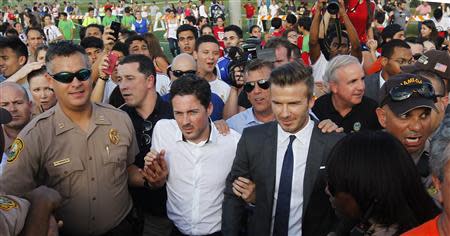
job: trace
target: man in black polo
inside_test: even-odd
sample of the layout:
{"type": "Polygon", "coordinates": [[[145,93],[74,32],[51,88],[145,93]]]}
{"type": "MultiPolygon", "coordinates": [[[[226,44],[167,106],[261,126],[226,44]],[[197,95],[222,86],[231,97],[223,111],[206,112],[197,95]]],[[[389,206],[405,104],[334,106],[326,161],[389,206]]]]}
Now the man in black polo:
{"type": "MultiPolygon", "coordinates": [[[[139,153],[135,159],[135,164],[140,168],[144,168],[144,157],[150,150],[151,145],[153,128],[158,120],[163,119],[170,119],[174,117],[169,104],[163,101],[156,91],[155,86],[155,82],[156,74],[152,60],[147,56],[138,54],[125,57],[119,64],[117,71],[117,79],[120,90],[126,103],[121,108],[130,116],[135,130],[139,147],[139,153]]],[[[147,183],[145,188],[131,188],[131,192],[136,208],[141,211],[141,215],[144,221],[143,235],[170,235],[172,225],[167,217],[166,206],[167,195],[165,188],[153,189],[147,183]]]]}
{"type": "Polygon", "coordinates": [[[373,130],[382,129],[377,119],[375,111],[378,104],[374,100],[364,97],[365,85],[363,80],[364,72],[358,58],[348,55],[341,55],[332,59],[329,63],[324,75],[324,80],[329,86],[330,92],[316,100],[315,104],[312,110],[319,120],[330,119],[340,127],[343,127],[345,133],[356,132],[363,130],[373,130]]]}

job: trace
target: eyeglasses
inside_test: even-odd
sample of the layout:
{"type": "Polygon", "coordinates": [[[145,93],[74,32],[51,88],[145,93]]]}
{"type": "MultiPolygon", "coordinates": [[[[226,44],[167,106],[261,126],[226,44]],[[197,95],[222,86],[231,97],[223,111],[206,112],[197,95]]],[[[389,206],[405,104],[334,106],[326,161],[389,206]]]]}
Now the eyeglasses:
{"type": "Polygon", "coordinates": [[[424,84],[420,84],[408,86],[401,86],[392,88],[389,92],[389,96],[384,99],[382,103],[384,105],[386,102],[387,98],[389,98],[394,101],[401,101],[405,100],[409,98],[415,93],[416,93],[425,98],[432,99],[436,102],[436,97],[432,84],[428,83],[422,83],[424,84]]]}
{"type": "Polygon", "coordinates": [[[75,77],[80,81],[85,81],[89,79],[91,74],[91,70],[87,69],[82,69],[75,73],[67,72],[62,72],[55,74],[51,75],[50,73],[49,75],[59,82],[64,83],[71,83],[75,77]]]}
{"type": "Polygon", "coordinates": [[[143,124],[143,129],[141,133],[141,144],[144,146],[148,146],[151,142],[151,136],[147,133],[152,130],[153,126],[152,122],[145,120],[143,124]]]}
{"type": "Polygon", "coordinates": [[[250,93],[256,86],[256,84],[262,89],[266,90],[267,89],[270,87],[270,82],[268,80],[262,79],[264,80],[259,80],[255,82],[246,82],[243,87],[245,92],[250,93]]]}
{"type": "Polygon", "coordinates": [[[194,75],[196,74],[196,70],[189,70],[185,71],[177,70],[172,70],[171,66],[169,66],[167,70],[168,70],[168,75],[171,71],[173,75],[178,78],[186,74],[194,74],[194,75]]]}

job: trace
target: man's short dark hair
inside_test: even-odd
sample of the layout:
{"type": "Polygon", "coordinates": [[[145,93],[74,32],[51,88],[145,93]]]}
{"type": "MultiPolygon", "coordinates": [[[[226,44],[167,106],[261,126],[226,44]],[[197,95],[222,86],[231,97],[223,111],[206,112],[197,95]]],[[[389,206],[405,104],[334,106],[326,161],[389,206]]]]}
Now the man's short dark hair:
{"type": "Polygon", "coordinates": [[[98,28],[103,35],[104,29],[103,25],[95,24],[90,24],[86,27],[86,31],[88,28],[94,28],[92,27],[97,28],[98,28]]]}
{"type": "Polygon", "coordinates": [[[28,50],[26,45],[17,37],[0,37],[0,49],[4,49],[9,48],[13,50],[17,57],[25,56],[26,60],[25,61],[29,60],[28,59],[28,50]]]}
{"type": "Polygon", "coordinates": [[[298,27],[303,27],[305,30],[310,31],[311,26],[312,22],[312,21],[311,17],[301,17],[298,22],[298,27]]]}
{"type": "Polygon", "coordinates": [[[88,7],[88,12],[96,10],[92,7],[88,7]]]}
{"type": "Polygon", "coordinates": [[[129,55],[129,51],[128,46],[124,43],[120,42],[116,42],[112,48],[111,50],[113,50],[117,51],[122,52],[124,56],[128,56],[129,55]]]}
{"type": "Polygon", "coordinates": [[[81,39],[80,45],[85,49],[90,48],[94,48],[103,49],[104,45],[102,40],[96,37],[87,37],[82,40],[81,39]]]}
{"type": "Polygon", "coordinates": [[[197,24],[197,21],[195,17],[193,16],[186,16],[185,19],[186,21],[190,22],[195,25],[197,24]]]}
{"type": "Polygon", "coordinates": [[[388,42],[383,44],[381,56],[388,58],[392,57],[392,56],[394,53],[395,48],[403,48],[408,49],[412,48],[408,45],[408,43],[403,40],[397,39],[393,39],[388,42]]]}
{"type": "Polygon", "coordinates": [[[43,38],[43,40],[47,40],[46,39],[45,35],[42,29],[40,28],[35,27],[31,27],[27,29],[25,33],[28,38],[28,34],[29,32],[34,30],[35,31],[39,32],[43,38]]]}
{"type": "Polygon", "coordinates": [[[178,35],[182,32],[187,31],[191,31],[193,34],[196,40],[198,37],[198,32],[197,28],[191,25],[187,24],[184,24],[180,26],[177,28],[176,35],[178,39],[178,35]]]}
{"type": "Polygon", "coordinates": [[[278,37],[273,37],[275,38],[272,38],[266,43],[265,48],[273,48],[275,49],[279,47],[283,47],[286,48],[287,52],[287,58],[290,59],[292,55],[292,49],[291,44],[287,39],[278,37]]]}
{"type": "Polygon", "coordinates": [[[297,23],[297,17],[293,14],[288,14],[286,17],[286,22],[291,24],[293,25],[297,23]]]}
{"type": "Polygon", "coordinates": [[[138,69],[139,72],[145,75],[146,78],[150,77],[148,76],[153,76],[155,84],[156,84],[156,73],[154,65],[152,59],[144,55],[140,54],[132,54],[134,55],[129,55],[120,60],[119,65],[122,65],[132,63],[137,63],[139,64],[138,69]]]}
{"type": "Polygon", "coordinates": [[[171,102],[176,95],[180,96],[191,95],[195,96],[206,109],[207,109],[211,101],[211,89],[209,83],[205,80],[195,75],[191,74],[187,74],[182,76],[178,79],[173,82],[171,86],[170,93],[171,102]]]}
{"type": "Polygon", "coordinates": [[[240,39],[243,38],[243,34],[242,30],[239,26],[235,25],[229,25],[224,28],[224,32],[227,32],[232,31],[236,33],[236,34],[240,39]]]}
{"type": "Polygon", "coordinates": [[[18,33],[16,29],[12,28],[8,29],[5,31],[5,36],[10,37],[18,37],[19,34],[18,33]]]}
{"type": "Polygon", "coordinates": [[[126,43],[128,50],[130,46],[133,42],[134,41],[142,41],[146,43],[147,43],[147,42],[143,36],[136,34],[137,35],[132,35],[128,37],[125,41],[125,45],[126,43]]]}
{"type": "Polygon", "coordinates": [[[304,65],[297,62],[292,62],[287,64],[286,64],[274,69],[270,76],[270,80],[271,84],[276,85],[282,87],[293,85],[299,83],[304,83],[307,87],[307,95],[309,100],[313,97],[314,87],[314,79],[310,70],[304,65]]]}
{"type": "Polygon", "coordinates": [[[279,29],[282,25],[282,19],[278,17],[274,17],[271,21],[271,26],[275,28],[275,29],[279,29]]]}
{"type": "Polygon", "coordinates": [[[267,61],[260,59],[253,59],[255,60],[251,60],[245,67],[244,73],[247,74],[250,72],[258,70],[263,68],[267,68],[271,70],[273,70],[274,66],[272,62],[267,61]]]}
{"type": "Polygon", "coordinates": [[[53,43],[49,45],[49,48],[46,54],[45,59],[46,66],[48,71],[51,72],[52,68],[51,69],[50,62],[56,57],[62,56],[64,57],[68,57],[78,53],[82,54],[83,57],[85,61],[87,68],[89,65],[89,60],[87,56],[87,54],[84,48],[70,41],[58,41],[60,42],[53,43]]]}
{"type": "MultiPolygon", "coordinates": [[[[331,29],[327,35],[326,38],[326,43],[329,45],[331,45],[332,41],[336,38],[338,37],[338,31],[337,33],[336,29],[331,29]]],[[[350,45],[350,41],[347,32],[343,31],[341,33],[341,38],[346,38],[347,40],[347,45],[350,45]]]]}
{"type": "Polygon", "coordinates": [[[66,12],[62,12],[58,13],[62,16],[68,17],[66,16],[68,16],[66,12]]]}
{"type": "Polygon", "coordinates": [[[217,40],[214,36],[208,35],[204,35],[200,37],[196,40],[195,49],[195,51],[198,51],[199,46],[203,43],[214,43],[218,45],[220,48],[220,46],[217,40]]]}
{"type": "Polygon", "coordinates": [[[254,28],[259,28],[260,29],[262,28],[257,25],[253,25],[249,28],[249,32],[247,33],[251,34],[254,28]]]}

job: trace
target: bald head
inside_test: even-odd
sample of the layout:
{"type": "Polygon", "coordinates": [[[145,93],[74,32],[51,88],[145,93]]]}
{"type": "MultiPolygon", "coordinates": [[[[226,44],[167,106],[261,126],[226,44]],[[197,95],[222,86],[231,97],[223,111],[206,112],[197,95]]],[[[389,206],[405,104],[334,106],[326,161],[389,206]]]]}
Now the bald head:
{"type": "Polygon", "coordinates": [[[10,113],[12,117],[12,121],[5,125],[5,129],[12,129],[18,132],[30,121],[31,117],[31,103],[29,99],[28,95],[25,89],[20,85],[16,83],[10,82],[5,82],[0,84],[0,106],[5,109],[10,113]]]}
{"type": "Polygon", "coordinates": [[[183,54],[180,54],[173,59],[172,66],[172,70],[178,70],[185,71],[192,70],[196,70],[196,66],[197,67],[195,59],[191,55],[186,53],[181,53],[183,54]]]}

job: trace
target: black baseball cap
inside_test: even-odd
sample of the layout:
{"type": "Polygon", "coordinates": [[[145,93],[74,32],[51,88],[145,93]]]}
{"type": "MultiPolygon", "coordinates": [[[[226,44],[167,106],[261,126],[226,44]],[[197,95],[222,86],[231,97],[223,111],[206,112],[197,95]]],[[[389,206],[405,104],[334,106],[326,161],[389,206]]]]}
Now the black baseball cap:
{"type": "Polygon", "coordinates": [[[379,106],[381,107],[387,104],[395,114],[400,115],[404,114],[416,108],[425,107],[432,109],[436,109],[435,104],[435,100],[436,98],[430,80],[411,74],[402,73],[389,78],[383,85],[380,90],[379,101],[379,106]],[[404,98],[393,98],[397,95],[404,98]],[[409,96],[405,96],[405,94],[409,94],[409,96]]]}
{"type": "Polygon", "coordinates": [[[433,72],[440,76],[443,80],[444,79],[450,80],[450,55],[447,51],[435,50],[431,50],[426,52],[422,55],[420,57],[414,64],[402,66],[401,69],[403,72],[410,73],[414,73],[420,71],[426,71],[433,72]]]}

